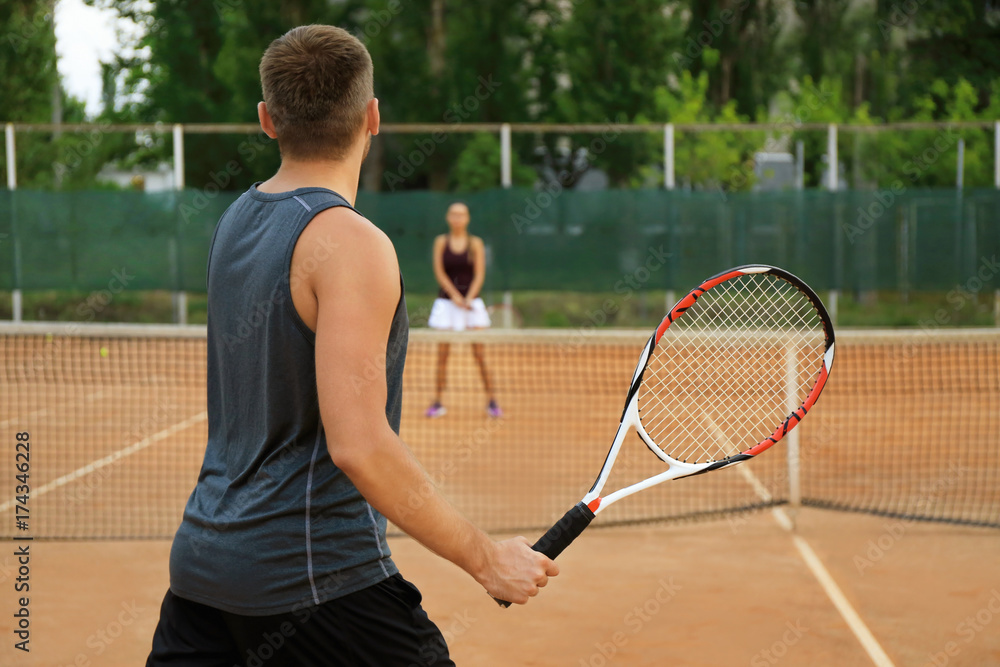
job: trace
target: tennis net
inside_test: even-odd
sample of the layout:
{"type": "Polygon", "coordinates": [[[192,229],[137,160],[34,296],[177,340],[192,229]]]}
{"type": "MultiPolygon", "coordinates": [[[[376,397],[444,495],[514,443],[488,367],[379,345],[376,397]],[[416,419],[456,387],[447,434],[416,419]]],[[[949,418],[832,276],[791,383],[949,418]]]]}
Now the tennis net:
{"type": "MultiPolygon", "coordinates": [[[[742,511],[788,503],[1000,528],[1000,330],[840,332],[831,380],[815,409],[797,430],[799,455],[789,459],[789,443],[782,443],[754,461],[696,479],[666,483],[611,506],[600,525],[738,515],[742,511]]],[[[207,434],[205,327],[33,323],[0,325],[0,437],[8,444],[6,469],[0,469],[0,514],[6,514],[0,535],[15,535],[15,433],[30,432],[30,529],[33,536],[49,538],[164,538],[173,535],[200,467],[207,434]]],[[[401,433],[443,493],[477,524],[495,533],[545,529],[588,490],[614,435],[631,373],[648,331],[491,331],[450,334],[413,329],[407,360],[401,433]],[[448,415],[430,420],[423,415],[434,394],[438,345],[451,343],[444,400],[448,415]],[[472,345],[481,342],[504,416],[491,419],[472,345]]],[[[658,472],[662,465],[633,434],[623,450],[607,488],[612,489],[658,472]]],[[[423,500],[416,492],[408,503],[418,510],[423,500]]]]}

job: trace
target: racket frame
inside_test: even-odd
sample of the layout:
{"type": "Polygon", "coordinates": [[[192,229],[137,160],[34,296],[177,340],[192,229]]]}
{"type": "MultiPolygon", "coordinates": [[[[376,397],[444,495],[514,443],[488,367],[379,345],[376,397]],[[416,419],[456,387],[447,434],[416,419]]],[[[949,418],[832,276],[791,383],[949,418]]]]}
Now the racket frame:
{"type": "Polygon", "coordinates": [[[813,290],[796,276],[779,268],[766,265],[743,265],[713,276],[681,298],[668,312],[645,345],[636,366],[617,433],[599,474],[590,490],[581,501],[595,516],[607,507],[623,498],[666,481],[701,474],[747,461],[775,444],[796,427],[818,398],[828,378],[834,359],[835,337],[831,320],[822,302],[813,290]],[[798,406],[793,406],[788,416],[772,434],[744,452],[715,461],[697,463],[683,462],[672,458],[654,443],[639,418],[638,403],[639,389],[652,352],[670,326],[688,310],[703,293],[728,280],[751,274],[771,274],[792,284],[810,300],[820,316],[826,337],[824,360],[816,382],[804,402],[798,406]],[[650,451],[669,466],[667,470],[601,497],[602,492],[630,428],[633,428],[650,451]]]}
{"type": "MultiPolygon", "coordinates": [[[[663,482],[701,474],[744,462],[774,445],[795,428],[818,398],[827,381],[834,360],[835,338],[832,323],[822,302],[811,288],[791,273],[769,265],[743,265],[709,278],[677,302],[657,327],[643,349],[633,375],[618,429],[600,472],[590,491],[537,541],[532,548],[554,559],[585,530],[598,513],[619,500],[640,491],[663,482]],[[804,402],[790,411],[789,415],[770,435],[746,451],[715,461],[692,463],[675,460],[654,443],[639,418],[638,399],[642,378],[654,349],[673,322],[680,317],[708,290],[728,280],[751,274],[772,274],[792,284],[810,300],[820,316],[826,338],[823,362],[815,383],[804,402]],[[632,427],[656,457],[668,465],[668,469],[641,481],[619,489],[602,498],[601,494],[627,435],[632,427]]],[[[502,607],[509,607],[509,602],[494,598],[502,607]]],[[[792,408],[795,402],[790,399],[788,408],[792,408]]]]}

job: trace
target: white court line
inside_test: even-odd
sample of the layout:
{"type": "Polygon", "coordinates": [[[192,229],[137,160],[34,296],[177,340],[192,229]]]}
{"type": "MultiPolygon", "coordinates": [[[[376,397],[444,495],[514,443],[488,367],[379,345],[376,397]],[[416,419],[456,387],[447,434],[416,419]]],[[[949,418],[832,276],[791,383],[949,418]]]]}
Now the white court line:
{"type": "MultiPolygon", "coordinates": [[[[0,428],[4,428],[16,422],[22,422],[28,419],[45,416],[53,406],[41,408],[23,416],[18,416],[7,419],[0,422],[0,428]]],[[[88,403],[103,397],[104,391],[99,391],[87,396],[84,400],[88,403]]],[[[59,404],[57,408],[61,408],[71,403],[81,400],[77,397],[65,401],[59,404]]]]}
{"type": "MultiPolygon", "coordinates": [[[[792,534],[792,539],[804,561],[835,607],[844,619],[873,662],[878,667],[894,667],[892,662],[854,608],[851,605],[818,557],[805,540],[800,536],[792,534]]],[[[773,497],[766,487],[747,466],[741,464],[736,467],[747,482],[764,502],[771,502],[773,497]]],[[[772,516],[786,532],[793,533],[794,525],[787,513],[781,507],[771,507],[772,516]]],[[[716,432],[716,437],[728,442],[723,431],[708,416],[702,416],[716,432]]]]}
{"type": "MultiPolygon", "coordinates": [[[[81,477],[113,464],[121,459],[140,451],[157,442],[207,419],[207,411],[203,411],[189,418],[104,457],[96,460],[72,472],[32,490],[31,497],[35,498],[67,484],[81,477]]],[[[0,514],[12,508],[16,500],[10,500],[0,504],[0,514]]]]}
{"type": "Polygon", "coordinates": [[[792,538],[801,556],[827,594],[831,601],[846,621],[872,660],[874,664],[880,667],[893,667],[893,663],[850,603],[843,594],[823,564],[807,542],[801,537],[793,534],[792,538]]]}
{"type": "MultiPolygon", "coordinates": [[[[893,663],[857,612],[852,606],[818,557],[807,542],[800,536],[792,534],[792,539],[800,555],[835,607],[844,619],[876,667],[894,667],[893,663]]],[[[745,465],[741,464],[737,467],[761,499],[767,502],[772,499],[772,495],[754,474],[745,465]]],[[[772,507],[772,514],[779,525],[786,531],[792,533],[793,525],[787,513],[781,507],[772,507]]]]}

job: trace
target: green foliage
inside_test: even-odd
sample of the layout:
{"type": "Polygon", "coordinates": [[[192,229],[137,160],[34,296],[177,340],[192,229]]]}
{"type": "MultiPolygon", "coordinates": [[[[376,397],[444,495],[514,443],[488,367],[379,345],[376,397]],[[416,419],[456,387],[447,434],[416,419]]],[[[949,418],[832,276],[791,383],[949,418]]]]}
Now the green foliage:
{"type": "MultiPolygon", "coordinates": [[[[498,187],[500,182],[500,142],[496,135],[488,133],[476,133],[459,154],[451,171],[451,184],[454,189],[460,191],[476,191],[498,187]]],[[[512,153],[511,175],[514,186],[532,186],[536,176],[534,169],[521,163],[516,153],[512,153]]]]}
{"type": "MultiPolygon", "coordinates": [[[[704,0],[595,0],[567,3],[556,0],[341,0],[288,0],[278,3],[251,3],[240,0],[85,0],[137,22],[145,35],[105,65],[106,105],[96,122],[255,122],[260,90],[257,67],[266,46],[289,28],[306,23],[335,23],[356,34],[368,45],[376,68],[376,94],[385,123],[531,122],[608,123],[610,138],[594,144],[594,134],[515,134],[514,147],[523,164],[539,166],[539,154],[582,154],[588,165],[606,171],[614,187],[658,184],[662,147],[656,131],[646,135],[615,132],[615,122],[770,122],[766,132],[705,132],[677,136],[677,174],[679,183],[736,190],[751,187],[752,153],[761,150],[792,150],[796,139],[806,143],[806,185],[817,186],[824,167],[825,132],[799,130],[801,122],[873,124],[912,120],[995,120],[1000,114],[1000,11],[992,3],[970,0],[945,3],[831,0],[704,0]]],[[[992,184],[991,131],[976,129],[945,136],[952,147],[937,151],[939,132],[842,132],[838,153],[851,188],[881,187],[899,178],[917,187],[953,185],[956,137],[966,140],[966,186],[992,184]],[[918,157],[941,154],[917,166],[918,157]]],[[[0,65],[5,73],[5,95],[0,98],[0,120],[47,122],[52,116],[52,92],[58,86],[50,1],[0,0],[0,65]]],[[[26,187],[86,188],[105,163],[149,166],[171,158],[170,134],[139,136],[101,132],[97,137],[19,133],[19,182],[26,187]]],[[[416,148],[414,135],[384,133],[374,144],[362,179],[366,189],[393,188],[477,188],[493,179],[486,140],[451,134],[416,164],[403,165],[416,148]]],[[[255,131],[245,135],[187,134],[185,142],[187,184],[238,190],[273,173],[280,161],[276,145],[255,131]]],[[[63,95],[64,121],[85,121],[82,104],[63,95]]]]}
{"type": "MultiPolygon", "coordinates": [[[[753,167],[747,161],[756,146],[760,144],[761,132],[713,131],[709,132],[675,133],[675,171],[680,177],[680,184],[698,188],[724,188],[728,190],[747,190],[753,183],[753,167]]],[[[704,70],[696,79],[689,71],[684,71],[675,87],[658,86],[652,93],[655,118],[665,119],[676,124],[685,123],[724,123],[731,124],[748,122],[748,118],[737,113],[735,100],[730,100],[716,111],[708,103],[709,76],[704,70]]],[[[657,137],[656,144],[662,141],[657,137]]]]}
{"type": "MultiPolygon", "coordinates": [[[[651,92],[665,83],[671,57],[680,46],[681,26],[663,12],[665,3],[660,0],[638,0],[627,2],[612,0],[596,0],[592,2],[574,4],[572,14],[555,18],[551,29],[561,54],[556,64],[563,75],[563,84],[553,94],[553,110],[546,119],[555,122],[590,123],[642,122],[646,119],[659,123],[651,92]]],[[[590,165],[606,171],[613,185],[622,186],[634,181],[641,166],[656,162],[659,151],[644,136],[619,134],[600,151],[589,150],[590,165]]],[[[570,138],[572,149],[591,146],[593,134],[570,138]]],[[[547,135],[544,139],[551,151],[559,138],[547,135]]]]}

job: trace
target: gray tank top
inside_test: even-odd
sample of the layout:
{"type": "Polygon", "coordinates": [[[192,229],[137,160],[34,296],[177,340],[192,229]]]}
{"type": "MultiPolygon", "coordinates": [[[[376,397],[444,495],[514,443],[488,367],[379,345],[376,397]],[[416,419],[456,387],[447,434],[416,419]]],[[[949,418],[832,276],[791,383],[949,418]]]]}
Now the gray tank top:
{"type": "MultiPolygon", "coordinates": [[[[350,205],[338,194],[320,187],[275,194],[260,192],[254,185],[224,213],[217,226],[208,257],[208,441],[203,465],[172,546],[170,558],[171,590],[180,597],[231,612],[246,615],[272,615],[320,604],[372,585],[397,572],[385,539],[386,521],[363,497],[330,457],[321,421],[316,386],[314,334],[300,319],[290,297],[290,264],[295,243],[311,219],[323,209],[350,205]]],[[[409,323],[402,291],[386,345],[387,419],[398,434],[400,419],[402,378],[409,323]]]]}

